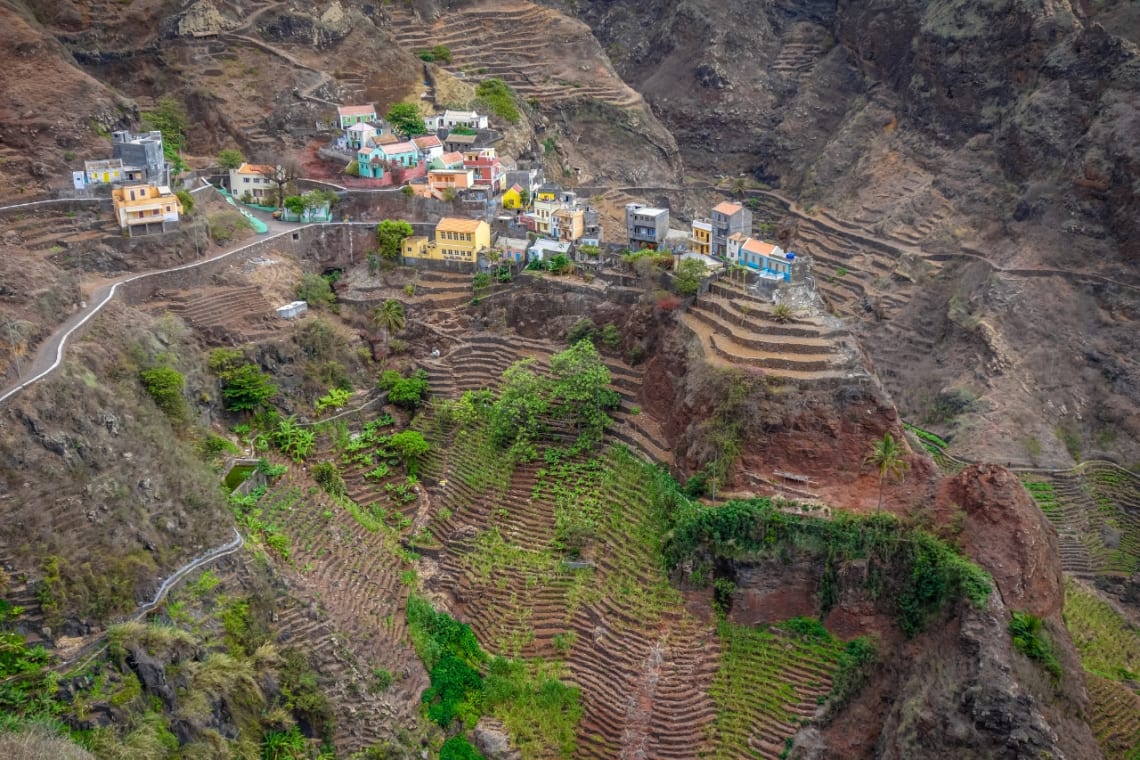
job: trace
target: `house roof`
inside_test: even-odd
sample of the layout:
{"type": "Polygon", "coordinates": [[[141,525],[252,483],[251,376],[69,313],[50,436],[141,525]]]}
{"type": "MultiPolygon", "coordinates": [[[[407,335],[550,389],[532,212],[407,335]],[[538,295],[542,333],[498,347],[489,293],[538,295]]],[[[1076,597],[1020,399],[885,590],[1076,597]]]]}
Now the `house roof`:
{"type": "Polygon", "coordinates": [[[103,169],[122,168],[122,160],[117,158],[108,159],[88,160],[84,162],[85,171],[94,171],[103,169]]]}
{"type": "Polygon", "coordinates": [[[429,149],[438,147],[442,147],[442,143],[439,138],[433,135],[426,135],[413,138],[412,142],[421,149],[429,149]]]}
{"type": "Polygon", "coordinates": [[[376,132],[376,128],[372,125],[366,122],[361,122],[352,125],[345,130],[349,132],[358,132],[362,133],[369,132],[376,132]]]}
{"type": "Polygon", "coordinates": [[[467,111],[447,109],[443,115],[445,118],[464,119],[477,119],[480,115],[475,111],[467,111]]]}
{"type": "Polygon", "coordinates": [[[393,155],[407,153],[414,153],[418,152],[416,145],[410,141],[404,142],[381,144],[380,149],[387,155],[393,155]]]}
{"type": "Polygon", "coordinates": [[[271,175],[276,171],[275,167],[268,165],[259,165],[246,163],[242,163],[235,171],[239,174],[246,174],[271,175]]]}
{"type": "Polygon", "coordinates": [[[392,134],[379,134],[371,138],[371,142],[377,145],[384,145],[397,143],[402,141],[399,138],[392,134]]]}
{"type": "Polygon", "coordinates": [[[736,232],[728,236],[728,240],[736,242],[743,242],[748,240],[749,236],[742,232],[736,232]]]}
{"type": "Polygon", "coordinates": [[[371,104],[366,105],[343,105],[337,107],[338,115],[342,117],[349,116],[361,116],[376,115],[375,106],[371,104]]]}
{"type": "Polygon", "coordinates": [[[521,194],[522,190],[521,186],[517,184],[513,184],[509,189],[508,187],[508,192],[510,191],[514,191],[521,194]]]}
{"type": "Polygon", "coordinates": [[[481,224],[487,224],[480,220],[452,217],[445,217],[440,219],[436,227],[437,231],[462,232],[475,232],[481,224]]]}
{"type": "Polygon", "coordinates": [[[448,152],[440,156],[440,161],[446,164],[461,164],[463,161],[463,155],[459,152],[448,152]]]}
{"type": "Polygon", "coordinates": [[[447,138],[447,142],[461,144],[472,144],[477,140],[477,135],[457,134],[449,134],[447,138]]]}
{"type": "Polygon", "coordinates": [[[713,212],[718,212],[727,216],[730,216],[742,210],[744,208],[739,204],[725,201],[713,208],[713,212]]]}
{"type": "Polygon", "coordinates": [[[558,241],[543,238],[539,238],[531,245],[531,249],[540,250],[552,250],[561,253],[567,253],[572,245],[570,242],[558,241]]]}
{"type": "Polygon", "coordinates": [[[750,238],[742,245],[742,250],[760,255],[772,257],[772,256],[783,257],[783,251],[778,246],[750,238]]]}
{"type": "Polygon", "coordinates": [[[529,241],[525,238],[514,238],[505,236],[501,236],[497,242],[498,246],[506,249],[519,250],[524,250],[529,246],[529,241]]]}

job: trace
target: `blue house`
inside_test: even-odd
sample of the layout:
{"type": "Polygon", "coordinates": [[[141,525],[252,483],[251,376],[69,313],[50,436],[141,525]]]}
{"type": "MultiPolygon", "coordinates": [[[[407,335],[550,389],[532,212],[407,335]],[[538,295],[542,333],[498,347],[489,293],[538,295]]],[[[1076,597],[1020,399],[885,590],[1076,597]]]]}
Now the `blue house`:
{"type": "Polygon", "coordinates": [[[368,143],[357,152],[358,173],[360,177],[379,179],[384,176],[386,158],[378,146],[368,143]]]}
{"type": "Polygon", "coordinates": [[[413,167],[419,164],[421,152],[414,142],[410,141],[405,142],[385,144],[377,146],[383,154],[385,159],[390,162],[399,164],[405,167],[413,167]]]}
{"type": "Polygon", "coordinates": [[[790,281],[795,254],[785,252],[778,246],[749,237],[742,240],[742,236],[734,235],[728,239],[727,257],[730,263],[742,265],[758,273],[762,278],[787,282],[790,281]]]}

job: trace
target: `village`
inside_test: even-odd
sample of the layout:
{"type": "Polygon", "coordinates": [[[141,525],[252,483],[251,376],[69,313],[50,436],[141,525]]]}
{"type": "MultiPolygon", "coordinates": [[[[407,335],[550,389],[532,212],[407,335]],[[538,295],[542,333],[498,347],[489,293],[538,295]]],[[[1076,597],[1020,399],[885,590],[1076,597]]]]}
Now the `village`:
{"type": "Polygon", "coordinates": [[[136,133],[125,130],[112,133],[112,157],[88,161],[72,175],[74,192],[110,194],[116,221],[125,237],[159,235],[176,230],[187,207],[194,204],[188,193],[211,186],[242,214],[256,233],[267,233],[269,219],[300,224],[334,222],[334,205],[348,191],[386,191],[462,206],[465,216],[444,215],[427,234],[409,235],[399,248],[404,263],[481,272],[504,263],[541,268],[572,262],[582,270],[596,269],[620,254],[650,250],[692,263],[702,276],[732,270],[766,291],[791,280],[797,264],[796,254],[753,236],[753,213],[746,203],[725,200],[711,209],[707,217],[694,218],[687,229],[674,227],[669,210],[633,201],[624,205],[625,230],[604,232],[601,210],[574,190],[546,181],[541,163],[500,156],[493,144],[503,139],[486,114],[453,108],[425,115],[412,103],[395,103],[383,118],[373,104],[341,104],[327,124],[328,140],[316,152],[338,182],[305,178],[296,165],[274,161],[251,162],[235,149],[221,151],[216,166],[189,172],[158,130],[136,133]],[[316,186],[302,193],[297,185],[316,186]]]}

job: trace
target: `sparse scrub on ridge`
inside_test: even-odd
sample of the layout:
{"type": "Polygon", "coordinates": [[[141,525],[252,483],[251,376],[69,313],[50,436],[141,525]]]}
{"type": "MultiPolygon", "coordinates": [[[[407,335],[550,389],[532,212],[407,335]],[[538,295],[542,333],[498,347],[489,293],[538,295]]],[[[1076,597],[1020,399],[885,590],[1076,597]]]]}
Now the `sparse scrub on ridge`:
{"type": "Polygon", "coordinates": [[[1060,678],[1062,669],[1053,647],[1052,639],[1044,628],[1042,620],[1029,613],[1021,611],[1013,611],[1009,625],[1009,629],[1014,649],[1040,664],[1055,680],[1060,678]]]}
{"type": "Polygon", "coordinates": [[[496,116],[512,124],[518,123],[520,117],[516,101],[516,94],[502,80],[491,78],[482,81],[476,87],[477,105],[483,106],[496,116]]]}

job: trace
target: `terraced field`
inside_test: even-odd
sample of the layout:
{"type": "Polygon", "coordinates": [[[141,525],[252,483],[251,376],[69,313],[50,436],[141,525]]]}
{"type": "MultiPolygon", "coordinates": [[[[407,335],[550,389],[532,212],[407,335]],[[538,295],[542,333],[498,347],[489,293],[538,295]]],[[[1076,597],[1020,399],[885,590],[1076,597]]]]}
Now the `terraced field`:
{"type": "Polygon", "coordinates": [[[846,329],[817,317],[798,316],[785,324],[776,319],[773,304],[747,293],[737,285],[722,280],[711,285],[707,293],[700,296],[681,317],[681,322],[700,342],[707,360],[715,364],[756,368],[774,382],[811,385],[837,381],[867,374],[856,361],[857,356],[846,329]]]}
{"type": "Polygon", "coordinates": [[[294,603],[280,611],[277,623],[282,643],[303,646],[313,657],[323,678],[333,683],[331,695],[335,704],[350,705],[378,719],[362,721],[353,712],[337,720],[336,745],[350,751],[361,750],[386,738],[383,727],[395,724],[409,726],[416,724],[418,697],[429,681],[407,639],[403,609],[408,590],[404,573],[410,568],[396,531],[371,521],[362,522],[316,487],[297,464],[258,503],[266,517],[275,521],[289,540],[288,558],[283,568],[289,579],[294,603]],[[389,670],[395,677],[391,688],[379,694],[370,689],[375,668],[389,670]]]}
{"type": "Polygon", "coordinates": [[[496,3],[494,7],[467,6],[459,8],[430,23],[422,21],[407,8],[393,4],[387,9],[392,35],[397,43],[411,51],[424,51],[440,44],[450,49],[453,59],[447,67],[474,74],[480,78],[496,77],[508,84],[525,99],[534,99],[542,106],[552,106],[576,100],[594,99],[620,107],[636,107],[644,103],[640,95],[624,83],[605,61],[588,27],[553,11],[528,2],[496,3]],[[580,63],[592,59],[592,64],[580,63]]]}
{"type": "Polygon", "coordinates": [[[1078,575],[1129,575],[1140,568],[1140,476],[1106,463],[1091,462],[1070,471],[1058,472],[1026,472],[1021,478],[1044,513],[1056,527],[1060,541],[1062,568],[1067,573],[1078,575]]]}
{"type": "Polygon", "coordinates": [[[1140,695],[1137,690],[1140,677],[1140,631],[1084,582],[1070,578],[1066,580],[1065,621],[1085,669],[1089,695],[1092,704],[1091,723],[1099,744],[1109,760],[1135,760],[1140,757],[1140,695]]]}

